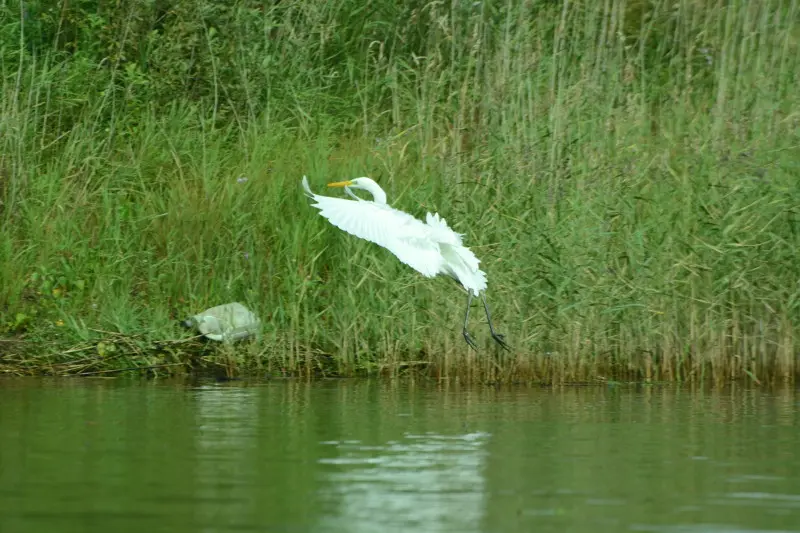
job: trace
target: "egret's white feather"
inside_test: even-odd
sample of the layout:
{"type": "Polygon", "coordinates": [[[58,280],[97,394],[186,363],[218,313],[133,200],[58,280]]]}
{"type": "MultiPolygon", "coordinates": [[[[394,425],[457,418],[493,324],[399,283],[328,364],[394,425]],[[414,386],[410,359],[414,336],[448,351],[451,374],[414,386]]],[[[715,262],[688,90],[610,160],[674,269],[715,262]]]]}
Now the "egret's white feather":
{"type": "Polygon", "coordinates": [[[320,214],[341,230],[384,247],[394,254],[398,259],[427,277],[433,277],[442,272],[442,259],[437,242],[430,239],[425,224],[408,214],[392,208],[385,204],[378,204],[368,201],[357,201],[317,195],[311,192],[304,177],[304,187],[315,201],[312,205],[320,210],[320,214]]]}
{"type": "MultiPolygon", "coordinates": [[[[464,340],[476,350],[477,346],[467,330],[471,299],[487,289],[486,275],[479,267],[480,262],[471,250],[461,244],[463,235],[453,231],[437,213],[427,213],[425,223],[408,214],[390,207],[386,202],[386,194],[377,183],[366,177],[328,184],[332,187],[342,187],[353,200],[316,195],[310,189],[306,176],[302,176],[302,184],[308,196],[314,201],[312,205],[320,210],[320,214],[335,226],[346,232],[379,245],[389,250],[402,262],[412,267],[426,277],[433,277],[439,274],[446,274],[458,280],[468,293],[463,332],[464,340]],[[359,198],[350,191],[349,186],[371,192],[374,200],[370,201],[359,198]]],[[[493,327],[486,298],[482,295],[487,320],[493,339],[505,349],[509,349],[503,335],[496,333],[493,327]]]]}
{"type": "Polygon", "coordinates": [[[440,248],[445,263],[452,271],[451,275],[460,281],[464,287],[472,291],[476,296],[487,288],[487,279],[485,274],[479,267],[480,262],[471,250],[461,245],[442,244],[440,248]]]}
{"type": "MultiPolygon", "coordinates": [[[[400,261],[412,267],[426,277],[433,277],[439,274],[446,274],[455,278],[476,296],[486,288],[486,276],[479,268],[479,261],[471,251],[462,245],[462,235],[454,232],[438,214],[427,213],[425,222],[381,202],[336,198],[314,194],[310,189],[305,175],[302,181],[305,192],[315,201],[312,205],[320,210],[320,214],[341,230],[384,247],[394,254],[400,261]]],[[[379,194],[384,196],[382,189],[379,194]]]]}
{"type": "Polygon", "coordinates": [[[462,235],[453,231],[447,224],[444,218],[442,218],[436,213],[427,213],[426,218],[426,222],[435,237],[443,242],[458,246],[462,246],[462,235]]]}

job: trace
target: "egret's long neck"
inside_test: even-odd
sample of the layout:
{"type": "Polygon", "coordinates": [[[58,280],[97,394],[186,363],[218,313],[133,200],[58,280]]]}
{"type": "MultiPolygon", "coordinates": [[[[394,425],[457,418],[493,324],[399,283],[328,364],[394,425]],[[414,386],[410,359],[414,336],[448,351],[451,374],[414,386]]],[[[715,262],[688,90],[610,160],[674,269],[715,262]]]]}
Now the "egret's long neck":
{"type": "Polygon", "coordinates": [[[374,202],[380,204],[387,204],[387,198],[385,193],[381,187],[377,185],[378,184],[373,182],[371,183],[367,183],[361,184],[361,188],[372,194],[374,202]]]}

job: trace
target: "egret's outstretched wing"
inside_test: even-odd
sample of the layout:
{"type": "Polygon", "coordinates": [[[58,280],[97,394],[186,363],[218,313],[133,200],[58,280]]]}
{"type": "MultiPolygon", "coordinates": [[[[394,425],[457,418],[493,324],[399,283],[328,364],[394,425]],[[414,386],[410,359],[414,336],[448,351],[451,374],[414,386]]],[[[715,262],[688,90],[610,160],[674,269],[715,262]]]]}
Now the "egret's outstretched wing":
{"type": "Polygon", "coordinates": [[[304,176],[303,185],[307,193],[316,202],[312,205],[320,210],[320,214],[327,219],[335,226],[346,232],[379,245],[389,250],[401,261],[429,278],[441,272],[443,260],[437,242],[430,237],[430,230],[425,224],[408,214],[385,205],[379,205],[369,201],[356,201],[317,195],[311,192],[304,176]]]}
{"type": "Polygon", "coordinates": [[[433,213],[428,212],[426,216],[426,220],[427,224],[432,230],[437,239],[442,242],[454,245],[462,245],[462,234],[457,233],[448,226],[444,218],[441,218],[437,213],[433,213]]]}

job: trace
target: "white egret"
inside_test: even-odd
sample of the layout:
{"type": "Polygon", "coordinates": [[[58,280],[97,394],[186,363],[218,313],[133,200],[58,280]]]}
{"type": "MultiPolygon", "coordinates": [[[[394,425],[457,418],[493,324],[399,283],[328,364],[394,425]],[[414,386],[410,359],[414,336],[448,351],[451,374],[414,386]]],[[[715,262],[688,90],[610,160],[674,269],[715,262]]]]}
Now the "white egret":
{"type": "Polygon", "coordinates": [[[332,224],[346,232],[379,245],[389,250],[402,262],[413,268],[426,277],[434,277],[439,274],[449,275],[462,285],[467,292],[467,304],[463,328],[463,337],[472,348],[478,349],[467,329],[472,298],[481,295],[491,334],[494,340],[508,350],[504,335],[495,332],[485,294],[487,282],[485,273],[479,269],[479,261],[471,250],[462,244],[462,234],[454,232],[438,214],[427,213],[425,222],[389,206],[386,202],[386,194],[374,180],[364,177],[328,184],[329,187],[344,187],[345,192],[355,200],[316,195],[310,190],[307,178],[303,175],[302,184],[308,196],[317,203],[311,204],[320,210],[320,214],[332,224]],[[350,188],[365,190],[373,195],[373,201],[363,200],[353,193],[350,188]]]}

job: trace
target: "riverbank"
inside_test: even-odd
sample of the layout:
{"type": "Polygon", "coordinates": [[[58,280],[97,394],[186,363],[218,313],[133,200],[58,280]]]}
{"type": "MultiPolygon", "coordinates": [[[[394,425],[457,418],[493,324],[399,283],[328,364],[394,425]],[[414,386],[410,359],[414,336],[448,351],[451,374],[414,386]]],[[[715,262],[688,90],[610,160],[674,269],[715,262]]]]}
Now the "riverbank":
{"type": "MultiPolygon", "coordinates": [[[[407,14],[369,14],[374,18],[396,16],[392,28],[337,34],[342,40],[317,46],[315,28],[349,27],[333,13],[303,11],[304,19],[291,19],[291,2],[268,11],[198,15],[160,28],[144,62],[126,48],[108,62],[60,43],[26,46],[25,22],[4,38],[0,234],[0,371],[19,374],[76,374],[144,367],[163,374],[210,367],[226,374],[333,375],[421,373],[439,378],[554,381],[739,379],[792,381],[798,373],[800,246],[800,114],[797,7],[744,6],[716,12],[686,2],[674,19],[658,12],[644,25],[617,18],[624,5],[531,12],[512,4],[496,11],[441,12],[447,23],[407,29],[407,14]],[[328,182],[369,174],[385,188],[391,204],[422,218],[428,210],[440,213],[482,260],[494,322],[514,349],[497,353],[479,306],[473,309],[470,330],[480,351],[469,351],[461,335],[464,295],[448,280],[423,278],[375,245],[356,240],[328,224],[308,204],[299,183],[305,173],[316,192],[328,182]],[[264,325],[260,339],[228,347],[191,340],[178,322],[192,314],[228,301],[241,301],[256,311],[264,325]],[[241,32],[253,21],[277,21],[268,39],[241,32]],[[178,48],[180,32],[202,37],[189,70],[189,51],[178,48]],[[175,54],[170,78],[157,68],[167,52],[175,54]]],[[[106,20],[144,33],[147,17],[106,20]]]]}

